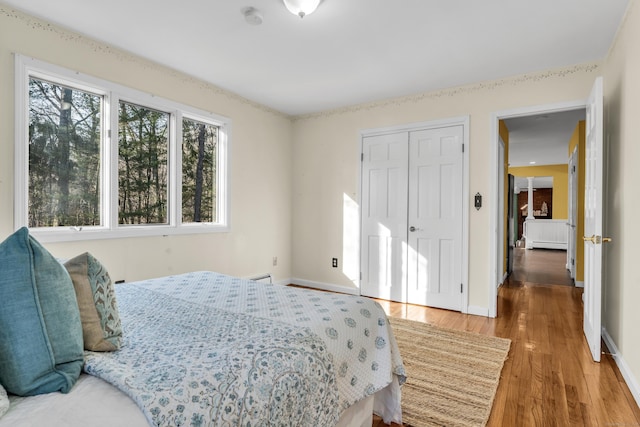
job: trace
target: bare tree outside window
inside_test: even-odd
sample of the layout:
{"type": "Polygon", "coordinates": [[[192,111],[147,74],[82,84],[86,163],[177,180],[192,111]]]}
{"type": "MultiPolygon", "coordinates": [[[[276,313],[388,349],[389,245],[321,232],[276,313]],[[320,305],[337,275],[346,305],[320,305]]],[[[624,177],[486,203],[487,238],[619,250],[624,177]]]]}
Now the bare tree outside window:
{"type": "Polygon", "coordinates": [[[218,127],[213,125],[185,118],[183,122],[182,157],[182,222],[186,223],[195,222],[216,222],[217,218],[216,203],[216,179],[217,157],[218,127]]]}
{"type": "Polygon", "coordinates": [[[125,102],[120,102],[119,113],[118,151],[119,155],[118,167],[119,183],[119,216],[118,220],[120,224],[168,224],[167,206],[168,190],[168,146],[169,114],[167,113],[125,102]]]}
{"type": "Polygon", "coordinates": [[[227,152],[231,127],[231,119],[171,100],[149,94],[108,81],[16,54],[16,79],[16,133],[15,156],[15,188],[14,206],[16,227],[27,226],[46,241],[78,241],[105,238],[223,232],[229,231],[227,207],[227,152]]]}
{"type": "Polygon", "coordinates": [[[71,88],[30,77],[29,84],[29,172],[28,223],[29,227],[52,227],[101,225],[100,207],[100,165],[101,121],[103,100],[102,96],[71,88]]]}

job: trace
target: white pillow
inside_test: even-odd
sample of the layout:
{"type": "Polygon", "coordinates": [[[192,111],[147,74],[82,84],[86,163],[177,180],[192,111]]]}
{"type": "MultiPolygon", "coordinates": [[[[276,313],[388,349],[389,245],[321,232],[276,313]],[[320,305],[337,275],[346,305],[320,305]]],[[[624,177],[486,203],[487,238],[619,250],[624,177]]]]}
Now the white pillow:
{"type": "Polygon", "coordinates": [[[1,417],[9,410],[10,402],[6,392],[4,388],[0,385],[0,417],[1,417]]]}

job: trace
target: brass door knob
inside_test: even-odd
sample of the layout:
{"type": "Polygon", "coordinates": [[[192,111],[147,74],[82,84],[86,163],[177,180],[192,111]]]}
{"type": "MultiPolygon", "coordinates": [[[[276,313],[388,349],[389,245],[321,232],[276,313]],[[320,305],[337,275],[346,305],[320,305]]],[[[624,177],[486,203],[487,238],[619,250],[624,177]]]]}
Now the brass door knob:
{"type": "Polygon", "coordinates": [[[612,239],[608,237],[604,237],[597,235],[593,235],[589,237],[583,237],[583,241],[589,241],[595,244],[607,243],[612,241],[612,239]]]}

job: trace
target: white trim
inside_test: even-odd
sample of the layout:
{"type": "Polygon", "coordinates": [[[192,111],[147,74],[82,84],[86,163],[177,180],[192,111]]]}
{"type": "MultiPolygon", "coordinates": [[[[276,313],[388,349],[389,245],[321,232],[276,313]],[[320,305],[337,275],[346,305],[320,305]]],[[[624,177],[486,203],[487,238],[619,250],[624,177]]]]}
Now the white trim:
{"type": "Polygon", "coordinates": [[[364,129],[359,132],[361,142],[363,137],[366,137],[404,132],[411,132],[413,131],[430,129],[442,127],[448,127],[458,125],[466,126],[465,129],[466,132],[469,122],[469,115],[464,116],[460,116],[449,118],[430,121],[409,123],[387,127],[364,129]]]}
{"type": "Polygon", "coordinates": [[[471,304],[468,308],[467,314],[481,316],[485,317],[489,317],[489,309],[485,307],[475,306],[471,306],[471,304]]]}
{"type": "MultiPolygon", "coordinates": [[[[430,121],[412,123],[380,128],[364,129],[359,132],[360,140],[360,154],[364,153],[363,146],[363,139],[366,137],[403,132],[411,132],[421,130],[432,129],[442,127],[463,126],[463,146],[462,207],[462,242],[461,277],[463,288],[461,298],[460,311],[463,313],[469,313],[469,293],[468,289],[469,285],[469,210],[470,206],[469,193],[469,162],[470,144],[469,129],[470,117],[468,115],[430,121]]],[[[362,207],[362,162],[360,161],[358,196],[358,205],[362,207]]],[[[362,266],[361,252],[361,239],[358,240],[359,256],[359,270],[362,266]]],[[[359,223],[360,237],[362,234],[362,226],[361,207],[359,213],[359,223]]],[[[360,293],[361,285],[361,280],[357,279],[358,291],[360,293]]]]}
{"type": "Polygon", "coordinates": [[[582,288],[584,288],[585,284],[584,285],[584,281],[575,281],[575,287],[582,288]]]}
{"type": "MultiPolygon", "coordinates": [[[[490,207],[490,230],[496,230],[498,214],[498,197],[503,197],[498,194],[497,181],[498,166],[499,120],[504,119],[540,114],[551,113],[581,109],[586,107],[586,99],[583,100],[562,102],[551,104],[527,107],[523,107],[499,111],[491,113],[490,133],[490,180],[491,186],[489,199],[493,201],[490,207]]],[[[495,318],[497,315],[497,288],[492,285],[489,288],[489,317],[495,318]]],[[[497,262],[497,254],[496,239],[490,238],[490,256],[489,265],[495,266],[497,262]]],[[[497,282],[495,268],[490,268],[489,273],[488,283],[493,284],[497,282]]]]}
{"type": "Polygon", "coordinates": [[[353,295],[360,295],[359,288],[320,282],[313,281],[297,278],[292,278],[289,283],[296,285],[301,286],[327,291],[335,292],[353,295]]]}
{"type": "Polygon", "coordinates": [[[604,327],[602,329],[602,337],[614,360],[615,360],[616,364],[637,404],[640,406],[640,385],[624,358],[620,353],[613,339],[604,327]]]}
{"type": "Polygon", "coordinates": [[[76,241],[112,238],[223,232],[230,231],[229,167],[229,145],[231,130],[231,119],[222,116],[108,81],[15,53],[15,120],[14,229],[28,225],[28,160],[27,130],[29,113],[27,98],[29,77],[52,81],[102,96],[105,102],[102,114],[101,177],[101,226],[53,228],[34,228],[29,231],[43,242],[76,241]],[[167,224],[139,225],[118,225],[117,167],[118,157],[117,131],[118,127],[118,109],[120,100],[169,113],[169,168],[167,224]],[[182,223],[181,218],[180,148],[182,120],[183,116],[218,127],[216,182],[217,221],[213,223],[182,223]]]}
{"type": "MultiPolygon", "coordinates": [[[[504,220],[505,204],[507,203],[502,196],[497,198],[498,206],[498,210],[496,220],[496,227],[494,231],[494,237],[496,241],[496,249],[497,253],[496,260],[494,267],[496,270],[496,279],[505,274],[504,263],[506,255],[504,248],[505,246],[506,237],[504,232],[505,218],[504,220]]],[[[504,165],[506,160],[506,145],[502,138],[498,135],[498,158],[497,191],[500,195],[504,195],[505,185],[504,179],[505,171],[504,165]]],[[[503,282],[503,281],[498,281],[494,282],[494,287],[498,288],[503,282]]]]}

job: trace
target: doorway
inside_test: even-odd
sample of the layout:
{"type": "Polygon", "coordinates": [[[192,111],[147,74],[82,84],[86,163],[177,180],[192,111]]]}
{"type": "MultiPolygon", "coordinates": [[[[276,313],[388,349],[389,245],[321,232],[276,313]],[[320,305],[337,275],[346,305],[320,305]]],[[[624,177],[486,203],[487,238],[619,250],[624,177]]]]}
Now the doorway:
{"type": "MultiPolygon", "coordinates": [[[[505,241],[500,232],[506,228],[504,212],[498,208],[501,204],[500,199],[505,197],[504,192],[499,191],[499,180],[502,175],[497,175],[500,170],[500,148],[499,121],[504,120],[525,118],[543,121],[553,114],[580,111],[584,112],[586,105],[584,101],[575,101],[566,103],[504,111],[494,113],[492,117],[492,173],[497,174],[492,178],[493,185],[492,192],[496,197],[495,201],[491,206],[491,228],[493,236],[491,240],[492,246],[491,254],[492,258],[491,265],[500,265],[499,257],[500,251],[499,247],[504,247],[505,241]]],[[[489,317],[497,317],[497,288],[490,287],[489,317]]],[[[553,162],[565,164],[565,173],[568,168],[569,159],[568,146],[570,135],[566,139],[566,144],[563,151],[564,156],[561,162],[553,162]]],[[[491,271],[490,282],[495,283],[502,281],[497,272],[491,271]]],[[[509,141],[508,156],[510,164],[512,159],[511,155],[512,147],[509,141]]],[[[568,191],[565,195],[565,206],[569,203],[568,191]]],[[[563,219],[568,220],[568,213],[565,213],[563,219]]],[[[531,152],[535,154],[535,147],[531,146],[531,152]]],[[[531,158],[532,162],[537,160],[531,158]]]]}

